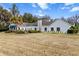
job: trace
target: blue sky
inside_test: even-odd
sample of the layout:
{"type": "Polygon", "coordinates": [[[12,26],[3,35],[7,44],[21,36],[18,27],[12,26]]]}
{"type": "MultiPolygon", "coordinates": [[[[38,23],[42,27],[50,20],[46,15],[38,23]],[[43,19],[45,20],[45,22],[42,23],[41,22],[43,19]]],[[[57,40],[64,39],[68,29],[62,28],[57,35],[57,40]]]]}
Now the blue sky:
{"type": "MultiPolygon", "coordinates": [[[[16,3],[16,4],[19,9],[21,15],[22,13],[22,16],[25,12],[30,13],[34,15],[41,16],[47,15],[51,17],[52,18],[57,18],[66,17],[64,18],[72,16],[76,14],[78,14],[79,16],[79,3],[16,3]]],[[[8,9],[11,8],[12,4],[10,3],[2,3],[4,4],[1,3],[0,5],[4,7],[3,8],[10,10],[8,9]]]]}

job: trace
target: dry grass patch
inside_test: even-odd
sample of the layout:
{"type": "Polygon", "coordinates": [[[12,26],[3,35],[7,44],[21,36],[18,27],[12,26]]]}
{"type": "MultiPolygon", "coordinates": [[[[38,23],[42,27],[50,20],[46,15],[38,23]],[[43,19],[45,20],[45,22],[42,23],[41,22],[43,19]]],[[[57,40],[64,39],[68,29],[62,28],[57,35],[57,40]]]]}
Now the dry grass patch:
{"type": "Polygon", "coordinates": [[[43,33],[39,33],[25,34],[21,34],[7,33],[0,33],[0,55],[24,55],[22,56],[27,55],[27,56],[30,55],[30,56],[33,55],[31,56],[36,55],[42,55],[40,56],[46,55],[50,55],[48,56],[55,55],[79,55],[79,35],[73,35],[61,34],[57,34],[43,33]]]}

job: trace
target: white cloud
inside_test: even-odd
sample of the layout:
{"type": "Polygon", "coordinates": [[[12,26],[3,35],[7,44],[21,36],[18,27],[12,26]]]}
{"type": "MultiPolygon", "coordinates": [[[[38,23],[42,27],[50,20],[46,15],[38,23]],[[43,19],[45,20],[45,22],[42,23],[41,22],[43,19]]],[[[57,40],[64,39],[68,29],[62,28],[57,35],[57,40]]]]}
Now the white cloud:
{"type": "Polygon", "coordinates": [[[37,7],[35,3],[34,4],[33,2],[32,7],[37,7]]]}
{"type": "Polygon", "coordinates": [[[44,14],[42,10],[37,10],[39,11],[35,14],[38,16],[44,16],[44,14]]]}
{"type": "Polygon", "coordinates": [[[44,10],[49,8],[47,3],[38,3],[38,6],[42,9],[44,10]]]}
{"type": "Polygon", "coordinates": [[[70,12],[79,11],[79,6],[75,7],[73,7],[70,11],[70,12]]]}
{"type": "Polygon", "coordinates": [[[61,8],[62,10],[67,9],[69,9],[74,6],[72,5],[75,3],[64,3],[65,6],[61,8]]]}
{"type": "Polygon", "coordinates": [[[44,14],[38,14],[38,16],[44,16],[44,14]]]}

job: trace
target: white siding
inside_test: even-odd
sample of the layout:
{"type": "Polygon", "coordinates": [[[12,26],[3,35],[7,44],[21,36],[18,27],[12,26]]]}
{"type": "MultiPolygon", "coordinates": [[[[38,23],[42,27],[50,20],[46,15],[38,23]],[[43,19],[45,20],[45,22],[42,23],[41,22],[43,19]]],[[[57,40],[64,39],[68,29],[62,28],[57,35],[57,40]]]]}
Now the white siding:
{"type": "Polygon", "coordinates": [[[57,27],[60,27],[60,31],[64,33],[67,32],[67,31],[71,26],[72,25],[62,20],[57,20],[49,26],[49,31],[51,31],[51,27],[53,27],[55,32],[57,31],[57,27]]]}
{"type": "Polygon", "coordinates": [[[21,26],[17,27],[17,31],[20,27],[21,30],[28,30],[26,31],[31,30],[35,30],[35,28],[38,30],[42,30],[40,31],[45,32],[45,27],[46,29],[47,27],[47,31],[46,32],[50,32],[51,31],[51,27],[53,27],[54,31],[57,32],[57,27],[60,27],[60,31],[64,33],[67,32],[67,31],[72,25],[62,20],[56,20],[56,21],[51,24],[52,25],[46,26],[42,26],[42,25],[40,22],[41,22],[43,21],[38,22],[40,23],[38,25],[40,26],[28,26],[25,27],[21,26]],[[40,25],[40,24],[41,24],[41,25],[40,25]]]}
{"type": "Polygon", "coordinates": [[[42,32],[49,32],[49,26],[42,26],[41,29],[42,32]],[[47,28],[47,31],[45,31],[45,28],[47,28]]]}
{"type": "Polygon", "coordinates": [[[18,28],[17,26],[17,31],[18,29],[23,30],[27,30],[25,31],[31,30],[35,30],[36,27],[36,30],[39,30],[37,26],[31,26],[23,27],[19,26],[18,28]]]}

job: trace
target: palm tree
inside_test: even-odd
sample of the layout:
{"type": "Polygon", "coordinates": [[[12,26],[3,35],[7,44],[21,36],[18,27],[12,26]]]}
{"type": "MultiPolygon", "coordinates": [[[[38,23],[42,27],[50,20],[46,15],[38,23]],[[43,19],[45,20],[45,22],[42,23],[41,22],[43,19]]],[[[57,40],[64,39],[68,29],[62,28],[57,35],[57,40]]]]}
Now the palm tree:
{"type": "Polygon", "coordinates": [[[12,16],[10,21],[13,23],[19,23],[21,19],[22,22],[22,18],[20,18],[18,9],[16,5],[17,4],[12,4],[12,8],[10,8],[10,9],[12,16]]]}
{"type": "Polygon", "coordinates": [[[10,8],[10,10],[13,17],[14,15],[14,17],[19,15],[19,12],[17,7],[16,4],[12,4],[12,8],[10,8]]]}

